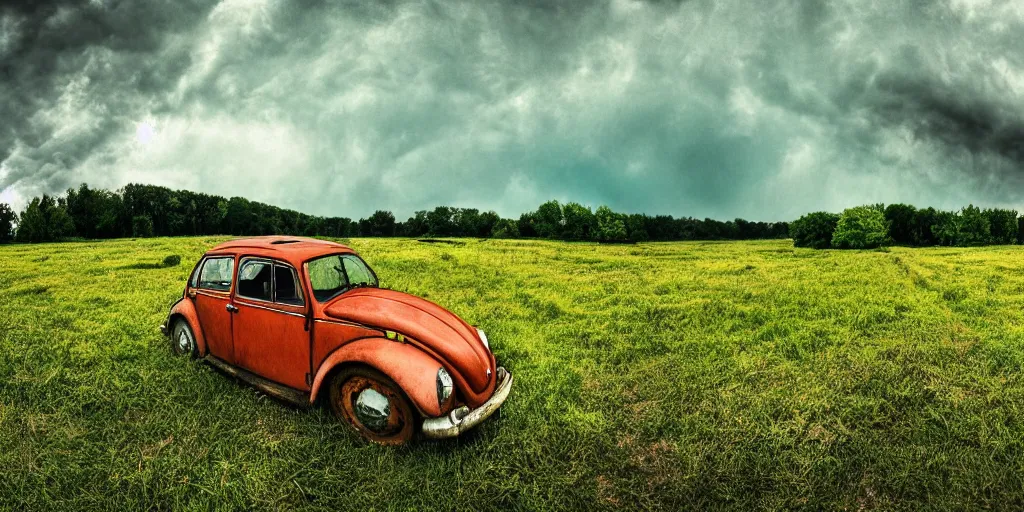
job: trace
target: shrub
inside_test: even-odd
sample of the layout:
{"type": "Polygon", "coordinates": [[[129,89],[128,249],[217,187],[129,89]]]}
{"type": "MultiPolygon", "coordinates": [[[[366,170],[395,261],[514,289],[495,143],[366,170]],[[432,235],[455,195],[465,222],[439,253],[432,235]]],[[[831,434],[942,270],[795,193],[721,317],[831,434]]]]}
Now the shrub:
{"type": "Polygon", "coordinates": [[[803,216],[789,224],[789,232],[795,247],[807,247],[819,249],[831,248],[832,238],[839,219],[839,215],[827,212],[814,212],[803,216]]]}
{"type": "Polygon", "coordinates": [[[181,259],[179,255],[169,255],[163,259],[163,266],[167,267],[171,267],[176,266],[180,264],[181,259]]]}
{"type": "Polygon", "coordinates": [[[881,208],[874,206],[859,206],[846,209],[839,218],[832,240],[832,247],[852,249],[866,249],[879,247],[888,243],[888,224],[881,208]]]}

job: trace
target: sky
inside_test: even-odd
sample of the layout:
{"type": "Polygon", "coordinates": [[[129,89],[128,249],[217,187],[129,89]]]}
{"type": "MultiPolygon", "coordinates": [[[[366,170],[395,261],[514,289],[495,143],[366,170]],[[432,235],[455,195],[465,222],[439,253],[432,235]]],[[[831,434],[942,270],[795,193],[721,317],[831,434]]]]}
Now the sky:
{"type": "Polygon", "coordinates": [[[0,8],[0,200],[20,209],[34,195],[58,193],[82,183],[112,189],[136,182],[252,199],[313,214],[359,218],[385,208],[402,220],[418,210],[444,205],[479,208],[515,217],[549,199],[610,206],[617,211],[726,219],[791,220],[814,209],[836,211],[859,204],[901,202],[954,209],[967,204],[1024,208],[1024,0],[816,0],[396,1],[223,0],[69,1],[6,3],[0,8]]]}

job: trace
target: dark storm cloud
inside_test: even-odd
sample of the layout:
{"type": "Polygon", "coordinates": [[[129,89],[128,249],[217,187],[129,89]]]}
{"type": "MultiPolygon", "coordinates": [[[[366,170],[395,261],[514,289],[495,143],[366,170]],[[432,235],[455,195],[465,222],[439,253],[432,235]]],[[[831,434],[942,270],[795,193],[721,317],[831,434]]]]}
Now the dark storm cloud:
{"type": "Polygon", "coordinates": [[[878,106],[880,114],[890,123],[908,126],[920,137],[936,140],[947,146],[964,149],[974,153],[990,153],[1004,157],[1011,163],[1024,166],[1024,119],[1020,110],[1012,105],[1000,105],[988,98],[966,95],[961,90],[943,84],[905,77],[881,77],[878,88],[888,95],[878,106]]]}
{"type": "Polygon", "coordinates": [[[7,175],[0,174],[0,187],[22,182],[27,190],[52,192],[80,180],[73,172],[76,166],[115,136],[123,123],[122,116],[144,103],[157,111],[161,106],[161,97],[188,65],[190,56],[186,48],[169,48],[168,38],[192,27],[211,6],[189,1],[159,3],[118,1],[98,2],[65,0],[48,2],[11,2],[0,7],[3,35],[0,51],[0,77],[5,85],[0,90],[0,117],[6,120],[4,132],[0,136],[0,156],[7,164],[7,175]],[[67,130],[67,120],[89,112],[98,114],[81,130],[67,130]],[[79,102],[52,118],[44,114],[59,104],[62,97],[79,102]],[[7,160],[19,146],[23,150],[12,160],[7,160]]]}
{"type": "Polygon", "coordinates": [[[108,188],[139,181],[247,197],[315,213],[360,216],[383,206],[402,216],[440,203],[473,206],[512,215],[552,198],[654,213],[763,219],[790,218],[810,209],[837,209],[857,203],[905,201],[949,207],[968,202],[1021,207],[1024,126],[1024,9],[1018,3],[983,0],[825,1],[770,0],[765,2],[600,0],[572,2],[296,2],[224,0],[220,2],[62,2],[13,4],[0,8],[0,113],[7,121],[0,130],[0,199],[21,203],[34,193],[56,192],[82,181],[108,188]]]}

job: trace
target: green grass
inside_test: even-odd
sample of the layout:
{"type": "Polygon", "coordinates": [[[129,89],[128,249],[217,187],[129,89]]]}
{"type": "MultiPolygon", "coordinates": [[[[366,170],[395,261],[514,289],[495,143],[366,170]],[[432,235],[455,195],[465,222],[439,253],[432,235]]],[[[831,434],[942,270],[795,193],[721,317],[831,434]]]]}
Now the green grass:
{"type": "Polygon", "coordinates": [[[464,510],[570,508],[713,509],[1021,509],[1024,505],[1024,346],[1024,247],[905,249],[864,252],[794,250],[787,241],[736,243],[667,243],[615,246],[534,241],[466,240],[464,245],[429,244],[408,240],[355,239],[348,242],[374,267],[385,286],[427,297],[486,329],[498,359],[515,373],[516,384],[501,414],[459,440],[386,448],[366,444],[322,409],[296,411],[199,363],[174,358],[157,328],[199,256],[222,237],[0,246],[0,509],[409,509],[464,510]],[[170,254],[181,255],[180,266],[160,263],[170,254]]]}

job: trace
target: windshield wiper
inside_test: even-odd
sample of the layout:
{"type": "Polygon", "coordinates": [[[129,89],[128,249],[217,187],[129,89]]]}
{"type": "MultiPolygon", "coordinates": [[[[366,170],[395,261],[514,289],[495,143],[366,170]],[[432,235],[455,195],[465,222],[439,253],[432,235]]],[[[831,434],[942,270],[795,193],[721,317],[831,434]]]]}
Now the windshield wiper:
{"type": "Polygon", "coordinates": [[[350,289],[358,288],[373,287],[377,287],[377,285],[371,284],[367,282],[357,282],[359,283],[354,283],[350,285],[350,289]]]}

